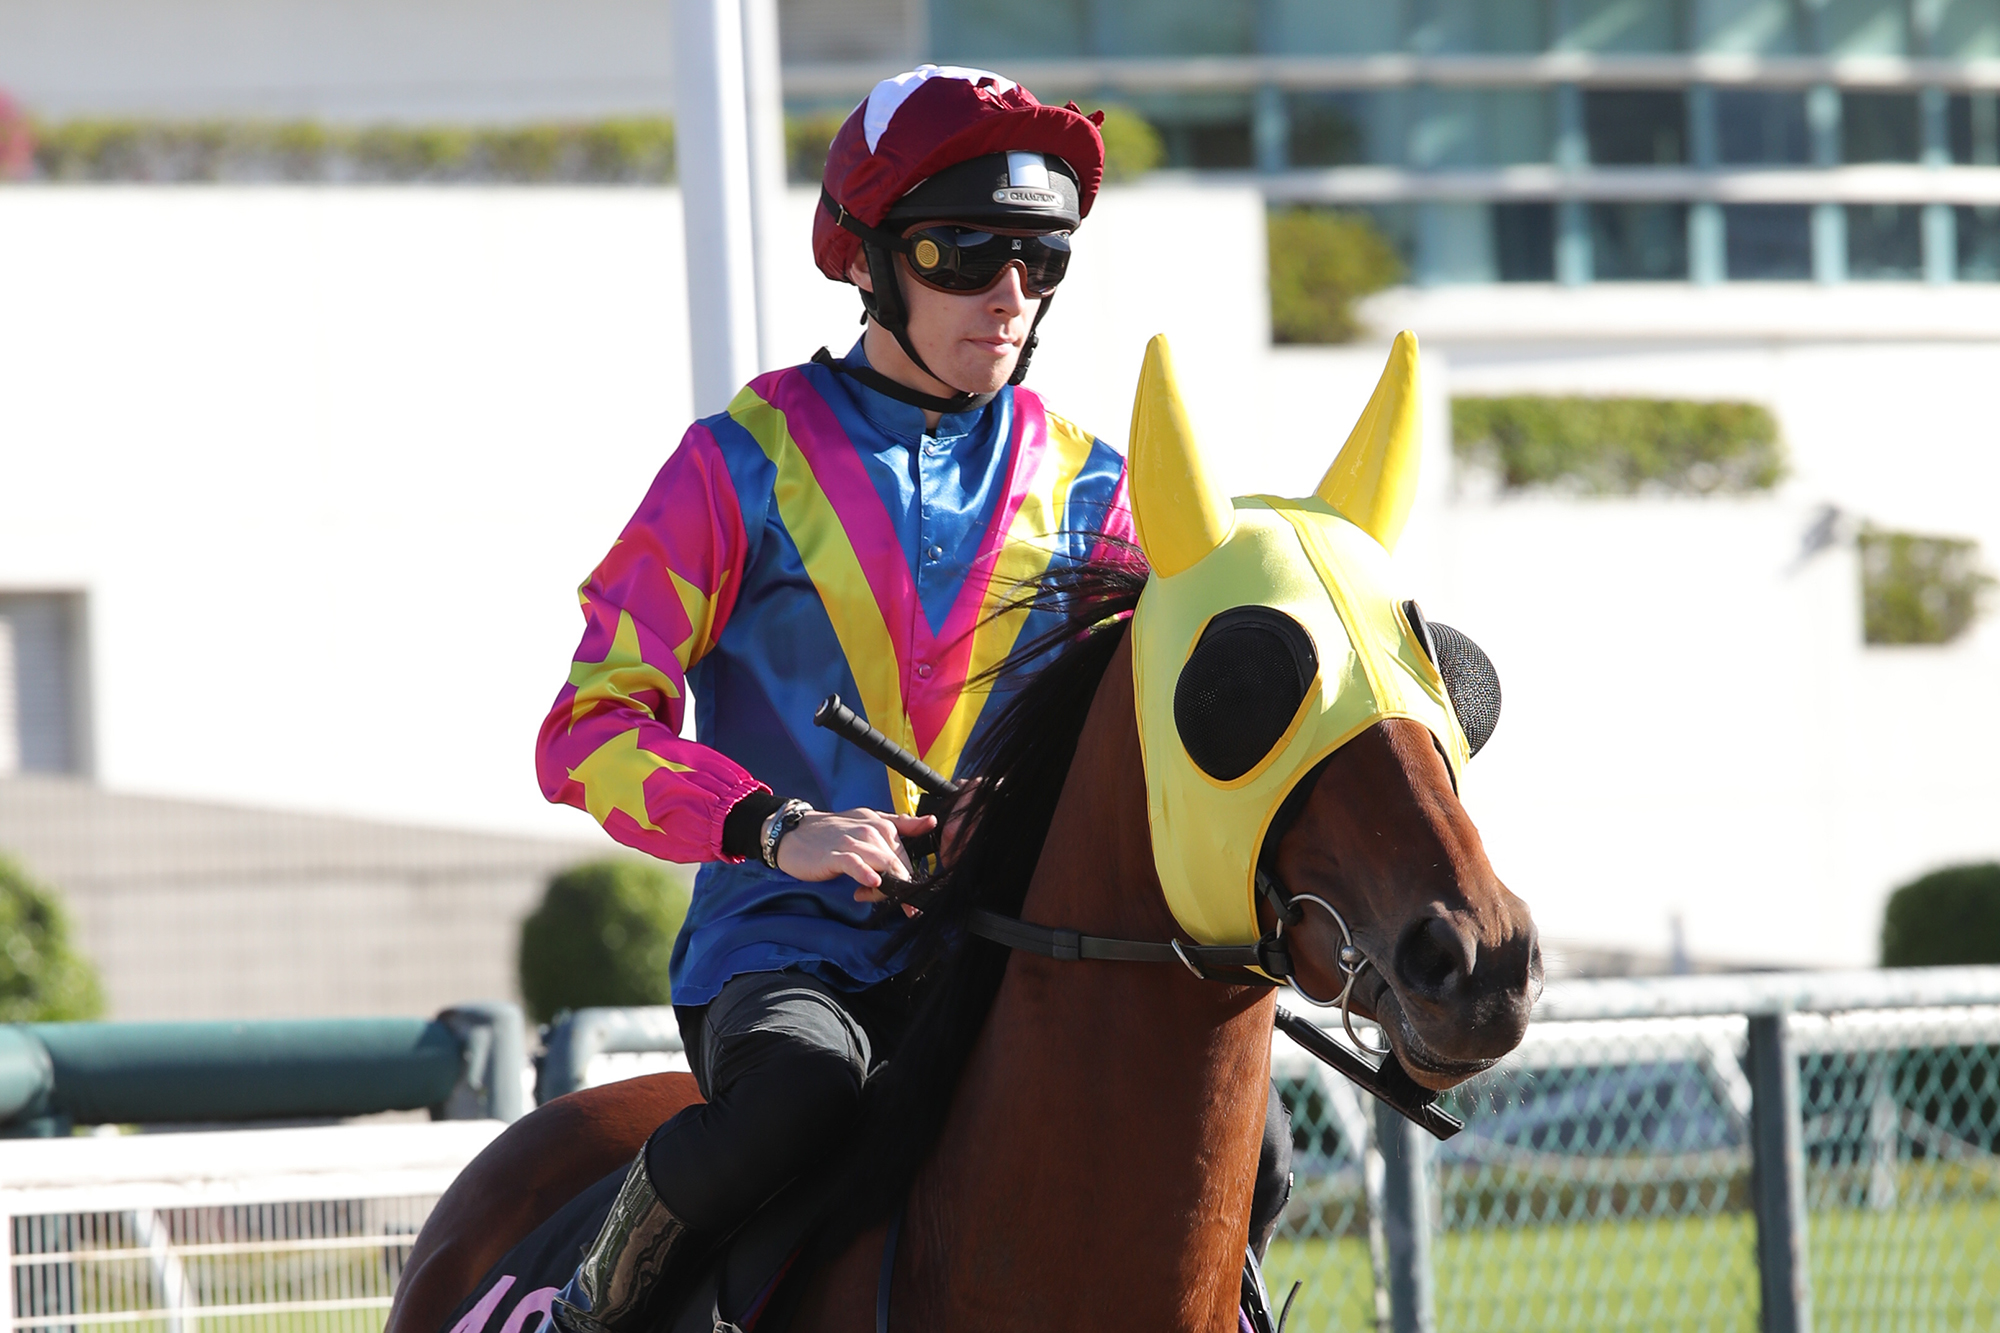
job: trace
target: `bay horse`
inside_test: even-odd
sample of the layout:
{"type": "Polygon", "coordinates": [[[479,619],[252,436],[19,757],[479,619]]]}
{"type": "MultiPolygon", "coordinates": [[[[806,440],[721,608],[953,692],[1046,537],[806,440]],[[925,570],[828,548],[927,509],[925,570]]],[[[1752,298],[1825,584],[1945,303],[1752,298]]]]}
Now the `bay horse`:
{"type": "MultiPolygon", "coordinates": [[[[982,742],[963,844],[907,925],[922,994],[902,1043],[866,1086],[861,1122],[826,1168],[833,1203],[796,1266],[785,1321],[794,1330],[1092,1328],[1233,1331],[1268,1086],[1275,989],[1267,975],[1142,962],[1065,961],[1002,947],[967,924],[990,912],[1092,935],[1215,946],[1283,939],[1294,984],[1311,998],[1350,991],[1352,1010],[1374,1020],[1413,1079],[1439,1091],[1487,1068],[1520,1041],[1541,976],[1539,949],[1528,908],[1499,881],[1456,791],[1468,744],[1413,604],[1403,613],[1384,589],[1386,558],[1407,514],[1417,448],[1415,343],[1404,333],[1362,419],[1313,499],[1228,501],[1209,483],[1160,338],[1150,349],[1134,414],[1129,468],[1140,560],[1116,552],[1049,574],[1016,605],[1056,609],[1065,621],[1016,655],[1041,661],[982,742]],[[1190,683],[1215,642],[1269,648],[1286,637],[1295,659],[1226,657],[1215,681],[1190,683]],[[1220,596],[1203,579],[1235,558],[1220,596]],[[1292,702],[1288,661],[1304,672],[1314,670],[1292,702]],[[1234,774],[1233,750],[1264,756],[1234,774]],[[1198,882],[1227,861],[1226,884],[1198,882]]],[[[590,1187],[626,1167],[655,1127],[698,1098],[691,1076],[665,1073],[556,1098],[504,1131],[451,1185],[416,1239],[389,1318],[388,1333],[534,1333],[552,1288],[513,1293],[514,1312],[500,1321],[505,1258],[590,1187]]]]}

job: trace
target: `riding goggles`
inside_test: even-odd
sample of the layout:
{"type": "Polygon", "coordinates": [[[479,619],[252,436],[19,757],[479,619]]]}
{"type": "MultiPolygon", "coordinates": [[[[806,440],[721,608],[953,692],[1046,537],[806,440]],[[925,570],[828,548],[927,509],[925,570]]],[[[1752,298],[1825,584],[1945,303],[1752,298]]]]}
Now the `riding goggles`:
{"type": "Polygon", "coordinates": [[[1022,289],[1028,296],[1042,298],[1051,295],[1065,275],[1071,252],[1068,232],[1013,235],[948,224],[936,224],[914,230],[901,239],[900,250],[908,257],[913,275],[924,285],[957,295],[983,292],[994,286],[1011,266],[1020,270],[1022,289]]]}

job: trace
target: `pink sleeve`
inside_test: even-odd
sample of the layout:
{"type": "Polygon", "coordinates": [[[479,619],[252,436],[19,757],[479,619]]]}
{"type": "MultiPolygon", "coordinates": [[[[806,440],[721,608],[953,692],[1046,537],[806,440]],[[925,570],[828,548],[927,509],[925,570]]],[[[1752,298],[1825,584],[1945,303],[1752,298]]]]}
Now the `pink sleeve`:
{"type": "Polygon", "coordinates": [[[738,497],[712,434],[696,424],[658,474],[637,512],[579,593],[586,626],[567,679],[539,732],[536,771],[546,798],[586,809],[617,841],[663,860],[687,863],[728,859],[721,848],[724,818],[738,800],[765,787],[724,754],[680,737],[686,703],[686,671],[712,647],[726,626],[741,580],[747,544],[738,497]]]}

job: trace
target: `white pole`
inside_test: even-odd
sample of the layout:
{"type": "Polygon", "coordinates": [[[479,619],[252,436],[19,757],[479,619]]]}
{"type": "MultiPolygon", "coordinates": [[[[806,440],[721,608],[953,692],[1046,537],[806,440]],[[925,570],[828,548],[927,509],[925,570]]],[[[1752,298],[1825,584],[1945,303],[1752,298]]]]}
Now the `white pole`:
{"type": "Polygon", "coordinates": [[[756,288],[745,89],[741,0],[672,0],[678,175],[684,207],[694,409],[698,417],[720,412],[757,369],[756,288]]]}
{"type": "Polygon", "coordinates": [[[746,97],[758,339],[758,369],[764,371],[776,368],[780,354],[776,338],[780,265],[777,259],[786,243],[804,245],[805,237],[788,237],[783,230],[787,184],[786,153],[779,38],[778,0],[742,0],[746,97]]]}

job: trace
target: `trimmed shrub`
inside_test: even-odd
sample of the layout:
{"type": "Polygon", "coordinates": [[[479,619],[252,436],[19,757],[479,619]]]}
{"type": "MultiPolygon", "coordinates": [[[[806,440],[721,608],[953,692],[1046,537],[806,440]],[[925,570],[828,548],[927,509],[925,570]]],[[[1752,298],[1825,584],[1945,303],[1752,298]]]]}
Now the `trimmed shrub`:
{"type": "Polygon", "coordinates": [[[1884,967],[1986,964],[2000,963],[2000,862],[1955,866],[1930,873],[1897,889],[1888,899],[1881,934],[1881,958],[1884,967]]]}
{"type": "Polygon", "coordinates": [[[1403,277],[1403,266],[1392,244],[1364,213],[1311,208],[1287,208],[1270,211],[1267,218],[1269,283],[1273,341],[1282,344],[1338,343],[1351,340],[1361,330],[1352,307],[1361,298],[1396,284],[1403,277]]]}
{"type": "Polygon", "coordinates": [[[1972,539],[1930,536],[1867,528],[1859,535],[1865,642],[1874,645],[1942,645],[1960,638],[1976,620],[1997,581],[1979,566],[1979,544],[1972,539]]]}
{"type": "Polygon", "coordinates": [[[97,1019],[105,1009],[96,969],[72,946],[68,919],[55,892],[32,881],[17,865],[0,857],[0,1023],[97,1019]]]}
{"type": "Polygon", "coordinates": [[[1105,146],[1104,182],[1111,183],[1129,181],[1157,169],[1164,162],[1166,154],[1164,142],[1158,130],[1142,116],[1128,108],[1111,105],[1103,107],[1104,118],[1100,130],[1105,146]]]}
{"type": "Polygon", "coordinates": [[[690,885],[658,864],[622,859],[585,863],[553,877],[540,906],[523,922],[518,959],[520,989],[528,1011],[536,1022],[547,1022],[559,1011],[584,1007],[670,1004],[668,971],[672,949],[689,906],[690,885]]]}
{"type": "Polygon", "coordinates": [[[850,112],[846,109],[828,109],[786,117],[787,175],[792,184],[818,185],[823,178],[826,161],[832,140],[850,112]]]}
{"type": "Polygon", "coordinates": [[[1452,413],[1454,451],[1462,461],[1494,470],[1508,489],[1549,486],[1591,494],[1622,495],[1651,490],[1695,494],[1746,492],[1771,489],[1784,474],[1784,458],[1774,418],[1765,407],[1750,403],[1617,398],[1514,396],[1453,398],[1452,413]]]}

